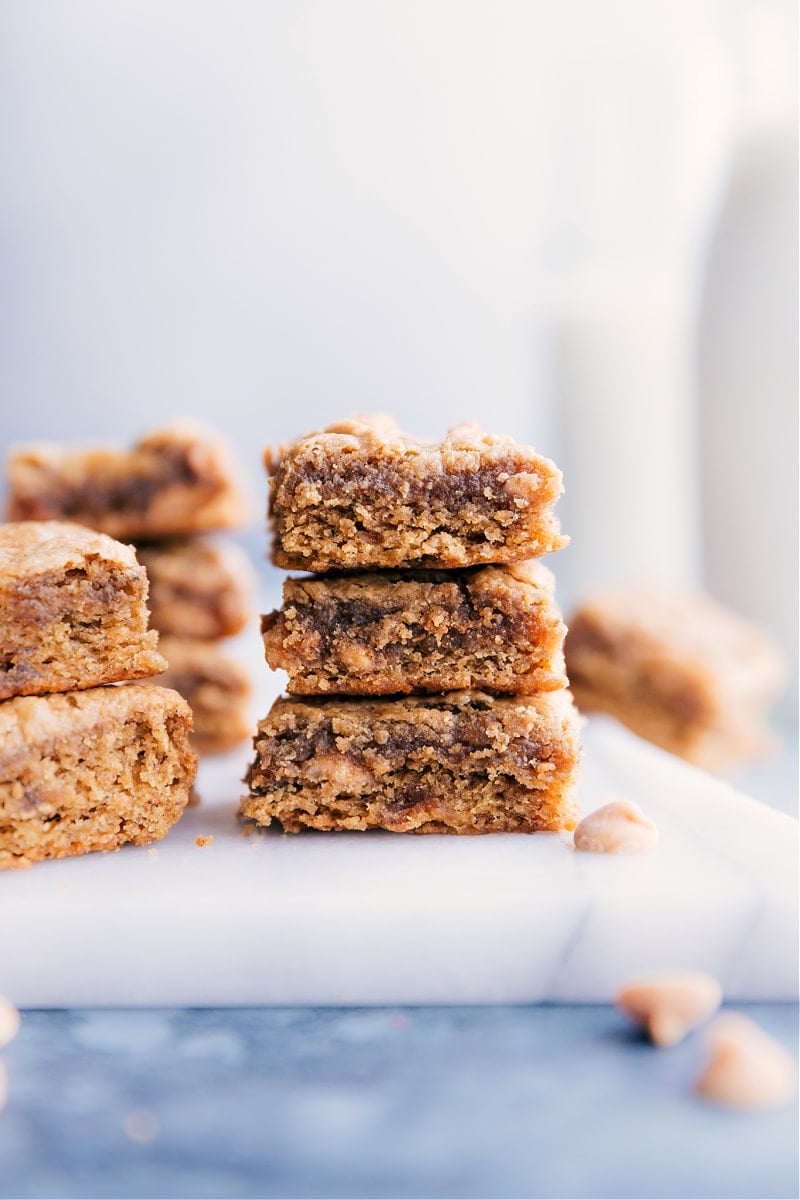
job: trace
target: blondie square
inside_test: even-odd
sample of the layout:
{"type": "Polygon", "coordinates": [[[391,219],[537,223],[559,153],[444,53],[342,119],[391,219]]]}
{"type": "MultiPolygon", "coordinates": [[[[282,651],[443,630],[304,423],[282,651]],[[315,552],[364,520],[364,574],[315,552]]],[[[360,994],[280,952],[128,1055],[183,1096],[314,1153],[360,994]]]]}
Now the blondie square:
{"type": "Polygon", "coordinates": [[[255,585],[254,571],[245,553],[237,545],[198,538],[140,545],[138,555],[149,576],[151,623],[160,632],[186,638],[216,639],[235,635],[243,629],[250,616],[255,585]]]}
{"type": "Polygon", "coordinates": [[[189,708],[175,692],[162,688],[131,684],[41,697],[18,697],[0,704],[0,867],[25,866],[33,861],[114,849],[127,842],[145,844],[161,839],[180,816],[187,803],[196,771],[196,757],[187,744],[192,721],[189,708]]]}
{"type": "Polygon", "coordinates": [[[582,711],[608,713],[642,737],[709,770],[725,771],[737,761],[759,753],[768,743],[764,715],[781,686],[784,671],[779,654],[761,632],[704,595],[677,595],[654,587],[620,589],[593,596],[572,616],[565,645],[568,673],[576,701],[582,711]]]}
{"type": "Polygon", "coordinates": [[[12,449],[7,466],[9,490],[8,513],[9,520],[69,519],[127,541],[197,533],[236,526],[246,517],[246,507],[240,494],[236,470],[215,432],[193,422],[175,423],[142,439],[132,449],[104,448],[74,449],[51,443],[36,443],[12,449]]]}
{"type": "Polygon", "coordinates": [[[148,630],[148,576],[131,548],[75,524],[52,521],[0,524],[0,701],[13,696],[58,692],[155,675],[164,669],[164,661],[157,651],[157,632],[148,630]]]}
{"type": "Polygon", "coordinates": [[[391,700],[279,699],[258,727],[254,743],[256,754],[247,776],[251,794],[242,801],[242,815],[266,826],[276,819],[286,831],[382,829],[399,832],[472,834],[572,829],[577,817],[572,797],[578,766],[578,718],[566,689],[520,699],[494,698],[478,691],[391,700]]]}
{"type": "Polygon", "coordinates": [[[418,441],[401,432],[387,417],[342,422],[294,441],[275,457],[268,451],[265,458],[270,475],[270,512],[274,534],[273,562],[280,567],[310,571],[417,566],[448,569],[487,563],[506,563],[544,555],[566,544],[552,509],[562,489],[560,473],[552,462],[509,438],[486,435],[475,425],[458,425],[439,446],[418,441]]]}
{"type": "Polygon", "coordinates": [[[251,689],[250,677],[244,667],[212,642],[163,635],[159,645],[168,664],[168,670],[156,680],[157,684],[175,689],[188,702],[193,714],[192,746],[202,755],[225,752],[252,735],[252,726],[248,711],[251,689]]]}
{"type": "Polygon", "coordinates": [[[473,568],[450,572],[439,571],[381,572],[288,579],[284,584],[282,609],[261,619],[267,661],[273,669],[285,669],[289,675],[288,691],[293,694],[383,695],[475,689],[503,693],[527,693],[566,687],[563,657],[564,626],[553,598],[554,576],[540,562],[530,561],[513,566],[473,568]]]}

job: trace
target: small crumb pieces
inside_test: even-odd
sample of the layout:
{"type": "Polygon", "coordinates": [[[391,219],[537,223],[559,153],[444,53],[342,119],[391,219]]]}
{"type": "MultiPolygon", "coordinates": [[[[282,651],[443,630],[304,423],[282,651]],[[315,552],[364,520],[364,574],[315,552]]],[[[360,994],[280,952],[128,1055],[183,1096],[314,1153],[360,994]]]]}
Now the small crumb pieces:
{"type": "Polygon", "coordinates": [[[144,1145],[152,1143],[158,1135],[159,1129],[159,1123],[155,1114],[147,1109],[136,1109],[127,1113],[124,1120],[123,1125],[126,1136],[133,1142],[144,1145]]]}
{"type": "Polygon", "coordinates": [[[152,848],[147,851],[148,856],[155,859],[158,855],[158,851],[156,848],[152,848]]]}
{"type": "Polygon", "coordinates": [[[714,976],[701,972],[665,972],[651,974],[629,982],[620,989],[615,1001],[616,1005],[631,1021],[644,1027],[652,1042],[662,1047],[675,1044],[684,1038],[689,1031],[716,1012],[722,1002],[722,988],[714,976]]]}
{"type": "Polygon", "coordinates": [[[212,834],[207,836],[197,836],[195,840],[196,846],[201,847],[207,846],[212,844],[214,839],[212,834]]]}
{"type": "Polygon", "coordinates": [[[706,1100],[722,1106],[752,1111],[773,1109],[789,1104],[797,1091],[797,1068],[794,1060],[784,1047],[751,1020],[739,1014],[725,1013],[716,1019],[709,1028],[707,1036],[709,1059],[696,1083],[695,1091],[706,1100]]]}
{"type": "Polygon", "coordinates": [[[593,853],[633,854],[650,851],[657,845],[659,836],[655,823],[642,812],[638,805],[628,800],[614,800],[591,813],[580,822],[574,831],[574,845],[576,850],[593,853]]]}
{"type": "Polygon", "coordinates": [[[18,1032],[20,1027],[20,1014],[14,1005],[4,997],[0,996],[0,1046],[4,1046],[11,1042],[18,1032]]]}
{"type": "Polygon", "coordinates": [[[248,823],[242,828],[241,833],[242,837],[248,838],[252,836],[256,831],[256,826],[252,823],[248,823]]]}

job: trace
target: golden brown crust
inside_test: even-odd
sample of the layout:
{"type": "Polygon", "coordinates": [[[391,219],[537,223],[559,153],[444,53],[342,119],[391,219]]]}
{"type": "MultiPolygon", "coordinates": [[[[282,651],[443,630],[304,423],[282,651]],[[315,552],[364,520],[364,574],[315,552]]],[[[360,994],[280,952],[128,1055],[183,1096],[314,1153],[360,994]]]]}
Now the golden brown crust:
{"type": "Polygon", "coordinates": [[[157,651],[157,633],[148,629],[148,578],[133,549],[75,524],[52,521],[0,524],[0,701],[13,696],[44,694],[145,677],[164,670],[164,661],[157,651]]]}
{"type": "Polygon", "coordinates": [[[476,834],[494,832],[528,832],[574,828],[577,813],[572,799],[579,757],[578,720],[568,692],[564,690],[520,699],[494,698],[478,691],[390,700],[278,700],[258,728],[255,740],[256,755],[247,777],[251,794],[242,801],[242,815],[265,825],[276,819],[291,833],[306,827],[329,830],[380,828],[400,832],[476,834]]]}
{"type": "Polygon", "coordinates": [[[779,689],[784,674],[780,658],[768,639],[758,630],[704,595],[675,595],[661,589],[640,587],[599,594],[589,599],[571,618],[565,645],[568,672],[578,706],[586,712],[603,712],[616,718],[640,736],[707,769],[723,771],[738,760],[759,753],[768,742],[763,715],[779,689]]]}
{"type": "Polygon", "coordinates": [[[541,556],[565,545],[552,509],[562,489],[560,473],[552,462],[510,439],[487,435],[474,425],[457,426],[440,445],[425,444],[401,433],[387,417],[343,422],[296,440],[275,456],[267,452],[265,461],[271,473],[270,510],[274,533],[273,562],[283,568],[322,572],[333,569],[390,568],[408,565],[448,569],[487,563],[504,563],[541,556]]]}
{"type": "Polygon", "coordinates": [[[115,848],[127,842],[146,844],[161,838],[180,816],[188,800],[198,761],[188,745],[192,714],[183,699],[168,689],[129,684],[42,697],[19,697],[0,704],[0,867],[115,848]]]}
{"type": "Polygon", "coordinates": [[[238,469],[231,463],[228,451],[215,432],[196,422],[177,422],[142,439],[132,449],[104,448],[71,448],[52,443],[36,443],[12,449],[7,466],[9,488],[8,515],[10,520],[73,520],[118,538],[133,540],[204,532],[236,526],[246,519],[247,511],[237,483],[238,469]]]}
{"type": "Polygon", "coordinates": [[[286,580],[282,610],[263,618],[262,628],[268,665],[289,672],[288,692],[299,695],[329,694],[382,695],[448,691],[469,688],[515,694],[557,689],[566,686],[562,648],[565,629],[554,600],[552,574],[540,563],[532,562],[510,567],[486,567],[457,571],[373,572],[286,580]]]}

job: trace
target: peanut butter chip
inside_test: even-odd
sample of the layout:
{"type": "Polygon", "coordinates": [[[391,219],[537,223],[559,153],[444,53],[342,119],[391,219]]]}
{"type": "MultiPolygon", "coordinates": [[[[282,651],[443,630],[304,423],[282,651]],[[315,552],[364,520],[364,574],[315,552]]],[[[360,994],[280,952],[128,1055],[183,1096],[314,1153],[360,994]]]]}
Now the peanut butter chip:
{"type": "Polygon", "coordinates": [[[20,1018],[17,1009],[9,1001],[0,996],[0,1046],[3,1046],[11,1042],[18,1032],[20,1025],[20,1018]]]}
{"type": "Polygon", "coordinates": [[[654,822],[644,814],[635,803],[625,800],[617,800],[603,806],[590,814],[579,823],[574,833],[574,845],[576,850],[593,853],[633,854],[652,850],[658,842],[658,831],[654,822]]]}
{"type": "Polygon", "coordinates": [[[797,1090],[797,1070],[795,1060],[779,1043],[752,1021],[738,1014],[726,1013],[715,1020],[708,1030],[709,1059],[696,1084],[696,1092],[710,1102],[727,1107],[751,1110],[762,1110],[780,1107],[790,1102],[797,1090]]]}
{"type": "Polygon", "coordinates": [[[643,1026],[651,1040],[658,1046],[668,1046],[677,1043],[693,1028],[711,1015],[718,1009],[722,999],[722,990],[716,979],[702,972],[659,972],[634,980],[623,986],[615,1000],[617,1007],[635,1023],[643,1026]]]}

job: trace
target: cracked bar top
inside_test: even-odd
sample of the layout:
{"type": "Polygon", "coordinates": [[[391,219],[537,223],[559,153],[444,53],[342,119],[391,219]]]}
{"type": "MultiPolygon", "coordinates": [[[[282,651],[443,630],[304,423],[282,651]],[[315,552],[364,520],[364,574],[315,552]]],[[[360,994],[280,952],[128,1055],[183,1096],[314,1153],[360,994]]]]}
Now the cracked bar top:
{"type": "Polygon", "coordinates": [[[232,658],[213,642],[164,635],[160,640],[160,649],[168,663],[167,671],[156,680],[157,684],[175,689],[188,702],[193,714],[192,746],[202,755],[226,752],[252,735],[252,724],[247,711],[252,689],[248,673],[241,663],[232,658]]]}
{"type": "Polygon", "coordinates": [[[173,690],[132,684],[42,697],[19,697],[0,704],[0,867],[25,866],[36,860],[114,849],[127,842],[144,845],[162,838],[182,813],[188,801],[198,762],[188,743],[192,715],[187,705],[173,690]]]}
{"type": "Polygon", "coordinates": [[[216,433],[195,422],[181,422],[152,433],[130,449],[106,448],[75,449],[51,443],[37,443],[12,449],[7,464],[9,490],[8,511],[9,520],[72,520],[121,539],[139,540],[204,532],[236,526],[246,519],[246,508],[237,481],[238,473],[216,433]]]}
{"type": "Polygon", "coordinates": [[[53,521],[0,524],[0,701],[13,696],[58,692],[155,675],[165,668],[164,660],[157,651],[157,633],[148,629],[148,577],[132,548],[77,525],[53,521]]]}
{"type": "Polygon", "coordinates": [[[780,654],[762,632],[704,595],[677,594],[655,587],[635,587],[600,593],[588,599],[571,618],[565,648],[569,677],[580,709],[608,713],[640,736],[707,769],[721,771],[763,750],[768,742],[764,715],[780,688],[785,674],[780,654]]]}
{"type": "Polygon", "coordinates": [[[188,638],[216,639],[235,635],[242,630],[250,617],[255,586],[255,573],[245,553],[237,545],[201,539],[190,539],[155,544],[139,545],[138,555],[149,576],[151,623],[162,633],[188,638]]]}
{"type": "Polygon", "coordinates": [[[275,819],[290,833],[306,828],[325,830],[362,830],[377,828],[399,832],[473,834],[572,829],[577,815],[573,799],[579,757],[578,718],[568,691],[562,690],[521,699],[495,698],[479,692],[458,692],[445,695],[391,700],[279,699],[259,726],[255,739],[255,757],[247,777],[251,794],[242,801],[242,815],[266,826],[275,819]]]}
{"type": "Polygon", "coordinates": [[[552,574],[539,562],[531,561],[508,567],[485,567],[454,571],[375,572],[290,579],[284,584],[282,609],[261,619],[266,655],[270,667],[289,672],[288,692],[300,695],[328,694],[381,695],[449,691],[468,688],[516,694],[566,687],[563,654],[565,628],[554,600],[552,574]]]}
{"type": "Polygon", "coordinates": [[[443,443],[435,445],[417,441],[402,433],[388,418],[375,417],[343,422],[294,441],[274,456],[268,451],[265,456],[270,481],[270,514],[274,533],[273,562],[280,567],[322,572],[334,569],[389,568],[410,565],[447,569],[486,563],[507,563],[548,554],[566,544],[552,509],[562,489],[560,472],[552,462],[509,438],[486,435],[475,425],[467,424],[451,429],[443,443]]]}

